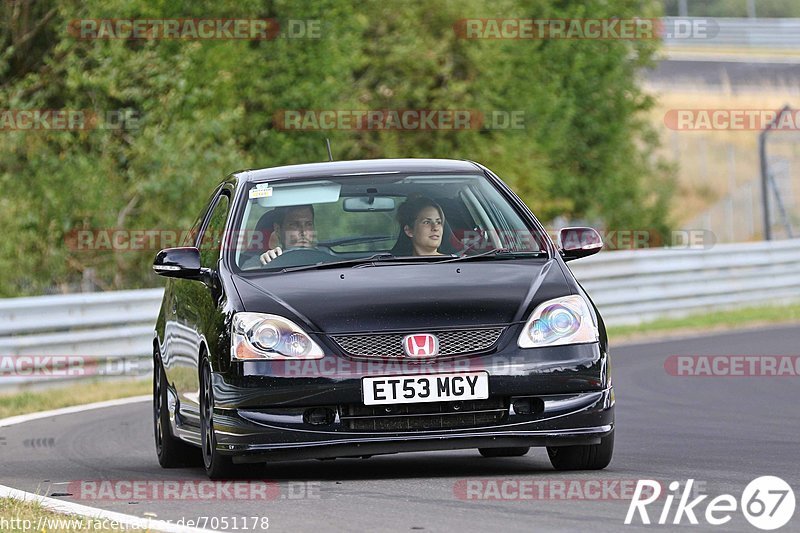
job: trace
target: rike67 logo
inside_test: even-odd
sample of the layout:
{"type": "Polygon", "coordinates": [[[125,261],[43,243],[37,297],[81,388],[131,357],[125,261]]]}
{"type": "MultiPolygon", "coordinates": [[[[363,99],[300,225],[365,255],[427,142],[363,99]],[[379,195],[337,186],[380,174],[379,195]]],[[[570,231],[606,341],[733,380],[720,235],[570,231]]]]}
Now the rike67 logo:
{"type": "Polygon", "coordinates": [[[790,485],[781,478],[774,476],[762,476],[751,481],[745,488],[739,500],[730,494],[722,494],[705,503],[705,511],[701,512],[702,506],[708,495],[700,495],[692,498],[694,479],[688,479],[681,490],[681,482],[673,481],[668,485],[669,493],[662,497],[661,483],[653,480],[638,480],[624,523],[629,525],[635,522],[637,515],[642,524],[649,525],[651,521],[647,506],[659,501],[650,511],[661,511],[651,519],[660,525],[669,524],[677,525],[683,523],[684,518],[691,525],[699,525],[698,516],[708,524],[714,526],[722,526],[732,521],[732,514],[740,510],[749,523],[760,530],[775,530],[784,526],[791,520],[795,509],[795,495],[790,485]],[[677,504],[673,510],[673,503],[677,499],[677,504]]]}

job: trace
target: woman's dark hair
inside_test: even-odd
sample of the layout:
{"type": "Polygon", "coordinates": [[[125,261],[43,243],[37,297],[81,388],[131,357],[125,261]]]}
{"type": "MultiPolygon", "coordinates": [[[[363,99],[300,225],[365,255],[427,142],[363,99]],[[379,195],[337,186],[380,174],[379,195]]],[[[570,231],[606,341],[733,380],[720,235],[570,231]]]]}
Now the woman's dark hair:
{"type": "Polygon", "coordinates": [[[413,228],[416,218],[421,210],[428,207],[432,207],[436,209],[443,221],[445,217],[442,209],[440,205],[430,198],[419,195],[413,195],[408,197],[406,201],[398,207],[397,216],[401,231],[406,226],[413,228]]]}

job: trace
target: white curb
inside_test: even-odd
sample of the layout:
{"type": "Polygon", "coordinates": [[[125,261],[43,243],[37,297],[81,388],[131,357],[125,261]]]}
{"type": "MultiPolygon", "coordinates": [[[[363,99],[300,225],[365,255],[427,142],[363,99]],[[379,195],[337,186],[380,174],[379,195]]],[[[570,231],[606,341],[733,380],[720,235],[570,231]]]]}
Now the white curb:
{"type": "MultiPolygon", "coordinates": [[[[213,530],[195,528],[159,520],[148,519],[100,509],[43,496],[0,485],[0,497],[14,498],[19,500],[37,502],[46,509],[62,514],[79,515],[75,520],[83,518],[85,523],[91,520],[97,520],[106,521],[128,526],[129,529],[145,531],[159,531],[167,533],[213,533],[213,530]]],[[[43,520],[37,525],[44,527],[43,520]]],[[[50,519],[54,522],[59,519],[50,519]]],[[[63,520],[69,520],[66,516],[63,520]]]]}
{"type": "MultiPolygon", "coordinates": [[[[123,524],[134,530],[151,531],[155,530],[167,533],[212,533],[212,530],[190,527],[164,521],[138,517],[91,507],[48,497],[0,485],[0,497],[14,498],[19,500],[37,502],[46,509],[63,514],[78,515],[86,520],[95,519],[123,524]]],[[[123,405],[151,400],[151,395],[139,396],[68,407],[47,411],[32,413],[0,419],[0,427],[6,427],[40,419],[67,414],[78,413],[90,410],[123,405]]]]}

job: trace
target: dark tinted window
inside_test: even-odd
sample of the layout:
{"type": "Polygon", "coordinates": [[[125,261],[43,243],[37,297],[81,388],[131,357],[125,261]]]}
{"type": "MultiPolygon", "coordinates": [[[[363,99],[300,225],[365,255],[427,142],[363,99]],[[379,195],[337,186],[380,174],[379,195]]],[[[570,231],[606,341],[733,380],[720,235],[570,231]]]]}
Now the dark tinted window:
{"type": "Polygon", "coordinates": [[[208,221],[200,239],[201,266],[215,269],[218,261],[219,261],[225,226],[229,209],[229,197],[225,194],[221,194],[210,215],[208,221]]]}

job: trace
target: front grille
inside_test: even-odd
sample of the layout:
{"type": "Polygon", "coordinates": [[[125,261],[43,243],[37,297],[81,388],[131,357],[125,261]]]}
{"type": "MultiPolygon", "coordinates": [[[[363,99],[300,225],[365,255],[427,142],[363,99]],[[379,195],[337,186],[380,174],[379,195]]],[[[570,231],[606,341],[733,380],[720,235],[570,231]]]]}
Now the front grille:
{"type": "MultiPolygon", "coordinates": [[[[340,335],[331,337],[348,355],[359,357],[405,357],[402,342],[407,333],[392,333],[388,334],[354,335],[340,335]]],[[[502,333],[504,328],[488,328],[486,329],[456,330],[433,332],[439,339],[439,356],[446,356],[459,355],[485,351],[493,347],[502,333]]]]}
{"type": "Polygon", "coordinates": [[[340,419],[346,428],[356,431],[406,431],[466,428],[502,422],[508,416],[508,403],[502,398],[491,398],[486,400],[475,400],[452,402],[439,402],[377,406],[367,406],[356,404],[341,406],[340,419]]]}

